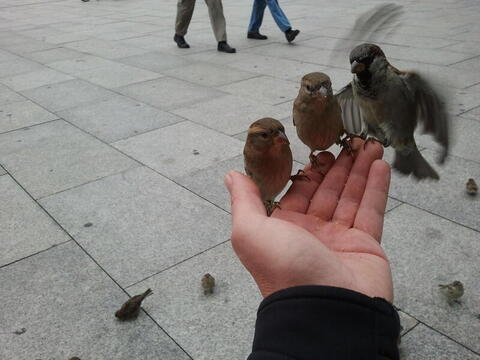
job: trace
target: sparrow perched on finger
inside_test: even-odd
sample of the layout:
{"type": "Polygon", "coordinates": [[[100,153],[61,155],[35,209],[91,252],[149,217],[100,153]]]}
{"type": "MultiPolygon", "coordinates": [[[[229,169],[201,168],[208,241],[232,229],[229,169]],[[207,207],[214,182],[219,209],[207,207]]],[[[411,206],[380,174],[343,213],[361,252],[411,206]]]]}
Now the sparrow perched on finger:
{"type": "Polygon", "coordinates": [[[201,280],[201,285],[204,291],[204,293],[205,295],[214,293],[213,292],[215,287],[215,278],[210,274],[208,273],[204,275],[203,276],[201,280]]]}
{"type": "Polygon", "coordinates": [[[458,299],[463,296],[464,292],[464,285],[459,281],[455,281],[449,284],[443,285],[442,284],[438,285],[441,290],[446,297],[449,304],[451,304],[454,302],[458,302],[458,299]]]}
{"type": "Polygon", "coordinates": [[[395,158],[392,166],[403,174],[411,174],[418,179],[430,178],[439,179],[438,174],[424,158],[418,149],[414,137],[414,132],[418,122],[422,123],[424,133],[430,133],[443,148],[438,162],[443,163],[448,153],[449,143],[449,118],[440,94],[429,83],[426,79],[414,72],[406,72],[398,70],[390,64],[381,48],[375,44],[365,43],[354,48],[350,54],[351,71],[354,75],[353,81],[340,91],[337,96],[341,106],[345,123],[348,131],[348,126],[357,129],[363,128],[364,132],[360,135],[365,138],[369,134],[371,138],[380,142],[385,146],[391,145],[395,151],[395,158]]]}
{"type": "Polygon", "coordinates": [[[123,304],[119,310],[115,312],[115,315],[118,319],[123,320],[132,319],[137,317],[139,313],[141,306],[142,301],[148,296],[153,293],[151,289],[147,289],[143,294],[136,295],[131,298],[123,304]]]}
{"type": "Polygon", "coordinates": [[[326,150],[335,143],[339,144],[342,143],[341,137],[344,133],[344,129],[342,119],[342,111],[337,99],[333,94],[331,81],[328,75],[320,72],[313,72],[303,76],[299,92],[293,106],[293,123],[296,128],[297,134],[301,141],[311,149],[309,159],[313,166],[317,166],[317,160],[313,153],[317,150],[326,150]]]}
{"type": "Polygon", "coordinates": [[[466,184],[466,190],[468,195],[474,196],[477,194],[478,190],[478,186],[473,178],[469,178],[466,184]]]}
{"type": "Polygon", "coordinates": [[[259,189],[261,196],[267,210],[267,214],[269,217],[277,205],[274,201],[276,197],[283,189],[291,177],[291,173],[293,164],[293,158],[288,139],[285,133],[284,126],[277,120],[270,118],[263,118],[252,123],[249,128],[244,151],[244,162],[246,174],[253,180],[259,189]]]}

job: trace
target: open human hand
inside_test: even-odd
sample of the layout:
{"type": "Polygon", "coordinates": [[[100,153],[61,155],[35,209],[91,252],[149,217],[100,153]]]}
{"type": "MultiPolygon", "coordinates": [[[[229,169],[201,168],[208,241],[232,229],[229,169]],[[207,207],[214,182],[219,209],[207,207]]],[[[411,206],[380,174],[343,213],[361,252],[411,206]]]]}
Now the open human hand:
{"type": "Polygon", "coordinates": [[[380,297],[393,302],[392,277],[388,260],[380,244],[382,235],[383,221],[390,179],[390,167],[382,158],[384,149],[377,143],[364,144],[363,140],[355,139],[353,148],[358,149],[353,157],[343,150],[336,160],[330,152],[323,152],[317,155],[319,166],[313,169],[309,163],[304,170],[310,181],[303,179],[295,180],[272,215],[268,217],[257,187],[249,177],[233,171],[225,175],[225,183],[231,195],[233,225],[231,238],[233,247],[241,261],[252,275],[264,297],[284,288],[305,285],[321,285],[345,288],[373,297],[380,297]]]}

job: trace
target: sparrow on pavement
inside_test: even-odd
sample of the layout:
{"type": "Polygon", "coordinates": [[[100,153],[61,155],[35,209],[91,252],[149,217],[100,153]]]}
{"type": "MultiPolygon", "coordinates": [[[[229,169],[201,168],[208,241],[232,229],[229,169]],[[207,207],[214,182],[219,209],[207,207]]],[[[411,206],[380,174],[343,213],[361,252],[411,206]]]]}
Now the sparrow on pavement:
{"type": "Polygon", "coordinates": [[[381,48],[375,44],[365,43],[354,48],[350,54],[351,71],[354,75],[353,81],[341,90],[337,95],[343,114],[344,124],[348,133],[354,133],[362,128],[360,135],[363,139],[370,135],[372,139],[379,141],[385,146],[391,145],[395,151],[395,158],[392,166],[403,174],[412,174],[418,179],[430,178],[439,179],[438,174],[423,157],[417,147],[414,137],[414,132],[418,122],[423,123],[423,131],[432,135],[443,148],[438,161],[443,164],[448,153],[449,143],[449,118],[441,96],[423,77],[414,72],[406,72],[398,70],[390,64],[381,48]]]}
{"type": "Polygon", "coordinates": [[[203,276],[201,280],[201,285],[203,289],[205,295],[214,293],[213,292],[215,287],[215,278],[210,274],[208,273],[204,275],[203,276]]]}
{"type": "Polygon", "coordinates": [[[153,293],[151,289],[147,289],[143,294],[136,295],[131,298],[123,304],[119,310],[114,313],[116,317],[121,320],[125,320],[135,318],[138,316],[140,309],[142,301],[148,296],[153,293]]]}
{"type": "Polygon", "coordinates": [[[469,178],[466,184],[466,190],[468,195],[474,196],[477,194],[478,190],[478,186],[473,178],[469,178]]]}
{"type": "Polygon", "coordinates": [[[308,73],[302,78],[299,92],[293,106],[293,123],[296,128],[297,134],[301,141],[309,147],[311,151],[309,158],[313,166],[317,165],[317,159],[314,153],[317,150],[325,150],[334,144],[348,144],[347,140],[341,140],[341,137],[344,133],[344,128],[342,120],[342,111],[337,99],[333,94],[331,81],[328,75],[320,72],[308,73]]]}
{"type": "Polygon", "coordinates": [[[464,285],[459,281],[455,281],[451,283],[444,285],[440,284],[439,287],[447,299],[449,304],[451,304],[454,302],[458,302],[458,299],[463,296],[464,292],[464,285]]]}
{"type": "Polygon", "coordinates": [[[278,204],[274,201],[277,195],[281,192],[290,179],[295,179],[296,177],[308,179],[305,175],[298,174],[291,177],[293,162],[293,158],[288,139],[285,133],[284,126],[277,120],[270,118],[263,118],[252,123],[249,128],[244,151],[244,162],[246,174],[251,177],[259,189],[263,201],[269,217],[278,204]]]}

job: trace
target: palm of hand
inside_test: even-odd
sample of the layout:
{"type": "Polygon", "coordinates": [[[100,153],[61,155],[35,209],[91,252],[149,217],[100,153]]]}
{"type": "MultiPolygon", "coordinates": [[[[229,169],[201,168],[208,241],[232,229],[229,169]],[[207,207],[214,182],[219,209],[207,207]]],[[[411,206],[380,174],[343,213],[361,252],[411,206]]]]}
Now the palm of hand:
{"type": "Polygon", "coordinates": [[[334,163],[333,155],[326,153],[319,154],[320,168],[312,169],[308,165],[304,171],[310,180],[296,180],[282,200],[280,206],[270,218],[265,216],[254,199],[255,195],[252,190],[245,188],[247,199],[243,202],[240,194],[236,199],[234,190],[232,194],[233,225],[232,243],[240,259],[252,274],[264,296],[287,287],[303,285],[326,285],[346,288],[372,296],[377,296],[393,301],[392,283],[389,264],[380,244],[389,180],[389,166],[381,160],[383,150],[380,146],[369,144],[365,151],[361,142],[355,159],[343,152],[334,163]]]}

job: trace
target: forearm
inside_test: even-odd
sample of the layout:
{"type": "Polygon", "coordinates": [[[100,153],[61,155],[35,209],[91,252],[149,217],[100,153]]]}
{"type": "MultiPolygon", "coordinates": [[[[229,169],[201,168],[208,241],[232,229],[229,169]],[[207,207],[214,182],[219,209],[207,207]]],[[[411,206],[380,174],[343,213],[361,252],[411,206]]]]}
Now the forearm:
{"type": "Polygon", "coordinates": [[[252,353],[247,360],[333,359],[338,360],[351,359],[360,360],[384,359],[399,360],[397,342],[400,329],[398,314],[391,304],[381,298],[372,298],[356,292],[340,288],[319,286],[304,286],[286,289],[273,294],[265,299],[259,307],[252,353]]]}

